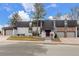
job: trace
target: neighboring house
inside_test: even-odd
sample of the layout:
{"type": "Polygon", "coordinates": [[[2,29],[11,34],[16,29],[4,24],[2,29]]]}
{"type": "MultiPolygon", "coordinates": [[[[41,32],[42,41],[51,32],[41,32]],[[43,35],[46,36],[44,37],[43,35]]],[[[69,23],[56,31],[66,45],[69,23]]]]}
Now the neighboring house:
{"type": "MultiPolygon", "coordinates": [[[[39,33],[41,37],[50,37],[52,33],[54,33],[54,30],[57,34],[60,37],[77,37],[78,36],[79,32],[78,32],[79,30],[78,30],[77,20],[66,20],[66,26],[65,26],[65,20],[42,20],[42,21],[38,21],[38,30],[39,30],[39,33]],[[40,25],[41,22],[43,23],[40,25]],[[41,26],[43,26],[41,27],[41,26]],[[54,21],[55,21],[55,22],[54,21]],[[40,33],[41,32],[41,33],[40,33]]],[[[15,24],[15,26],[10,26],[10,27],[3,27],[3,35],[18,35],[19,36],[19,35],[23,35],[23,36],[29,36],[29,35],[32,35],[34,31],[35,32],[37,28],[36,26],[36,22],[35,25],[33,24],[31,28],[29,24],[31,23],[28,21],[28,22],[23,22],[22,20],[21,22],[18,22],[15,24]]]]}

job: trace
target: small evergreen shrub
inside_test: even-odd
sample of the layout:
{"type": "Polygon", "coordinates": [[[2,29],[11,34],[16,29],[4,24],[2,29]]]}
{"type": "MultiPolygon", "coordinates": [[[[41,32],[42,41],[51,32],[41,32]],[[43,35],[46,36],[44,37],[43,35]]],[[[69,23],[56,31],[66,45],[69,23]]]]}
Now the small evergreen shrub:
{"type": "Polygon", "coordinates": [[[60,40],[57,34],[55,32],[54,41],[60,41],[60,40]]]}
{"type": "Polygon", "coordinates": [[[60,40],[57,34],[55,32],[55,34],[54,38],[50,39],[53,41],[60,41],[60,40]]]}

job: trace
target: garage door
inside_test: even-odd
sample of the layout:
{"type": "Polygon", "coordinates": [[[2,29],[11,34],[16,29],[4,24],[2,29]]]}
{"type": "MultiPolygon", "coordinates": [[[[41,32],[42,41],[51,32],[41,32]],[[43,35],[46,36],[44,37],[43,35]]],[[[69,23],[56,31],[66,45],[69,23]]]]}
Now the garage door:
{"type": "Polygon", "coordinates": [[[13,31],[11,30],[6,30],[6,35],[12,35],[13,33],[13,31]]]}
{"type": "Polygon", "coordinates": [[[57,35],[60,37],[64,37],[64,32],[57,32],[57,35]]]}
{"type": "Polygon", "coordinates": [[[67,37],[75,37],[75,32],[67,32],[67,37]]]}

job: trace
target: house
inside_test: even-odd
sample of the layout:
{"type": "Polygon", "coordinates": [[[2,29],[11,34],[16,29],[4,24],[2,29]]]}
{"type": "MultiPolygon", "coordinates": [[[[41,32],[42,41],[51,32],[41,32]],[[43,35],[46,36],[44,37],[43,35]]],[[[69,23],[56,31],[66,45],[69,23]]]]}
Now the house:
{"type": "Polygon", "coordinates": [[[77,21],[75,20],[65,20],[67,21],[63,20],[56,20],[56,27],[57,33],[59,36],[60,37],[77,37],[77,21]]]}
{"type": "MultiPolygon", "coordinates": [[[[10,26],[11,27],[3,27],[2,29],[3,35],[13,35],[14,33],[14,27],[10,26]]],[[[15,33],[16,33],[16,32],[15,31],[15,33]]]]}
{"type": "MultiPolygon", "coordinates": [[[[55,31],[59,37],[75,37],[79,36],[79,32],[78,27],[79,29],[77,22],[77,20],[39,20],[38,23],[38,27],[39,35],[42,37],[50,37],[52,33],[53,34],[55,31]]],[[[36,26],[37,21],[33,22],[32,23],[31,27],[30,25],[30,21],[24,22],[25,21],[20,21],[16,23],[15,26],[3,27],[3,35],[16,35],[21,36],[19,35],[28,36],[33,35],[33,32],[36,32],[37,28],[37,24],[36,26]],[[33,23],[34,23],[35,24],[33,24],[33,23]]]]}
{"type": "Polygon", "coordinates": [[[22,22],[18,22],[14,25],[16,26],[4,27],[3,28],[3,35],[19,35],[17,36],[22,35],[27,36],[32,34],[29,32],[29,22],[24,22],[20,21],[22,22]]]}
{"type": "Polygon", "coordinates": [[[41,23],[43,23],[42,28],[42,32],[41,36],[44,37],[50,36],[51,34],[50,33],[54,32],[54,24],[52,20],[46,20],[41,23]]]}
{"type": "Polygon", "coordinates": [[[44,20],[42,31],[43,35],[42,36],[48,37],[46,36],[51,36],[50,32],[51,33],[53,33],[55,31],[59,37],[77,37],[77,20],[68,20],[66,21],[67,23],[66,27],[65,24],[65,20],[50,20],[46,20],[45,22],[44,20]],[[54,21],[55,21],[55,28],[54,25],[54,21]]]}

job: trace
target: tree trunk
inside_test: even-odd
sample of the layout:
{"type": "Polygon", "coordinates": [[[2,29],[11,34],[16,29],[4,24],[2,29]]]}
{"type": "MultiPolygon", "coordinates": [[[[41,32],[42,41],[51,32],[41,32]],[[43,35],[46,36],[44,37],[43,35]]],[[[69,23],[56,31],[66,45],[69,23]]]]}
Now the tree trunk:
{"type": "Polygon", "coordinates": [[[65,37],[67,37],[67,27],[65,25],[65,37]]]}
{"type": "Polygon", "coordinates": [[[40,35],[42,31],[42,20],[40,23],[40,35]]]}
{"type": "Polygon", "coordinates": [[[38,37],[38,32],[39,34],[38,29],[38,19],[37,22],[37,31],[36,32],[38,37]]]}

